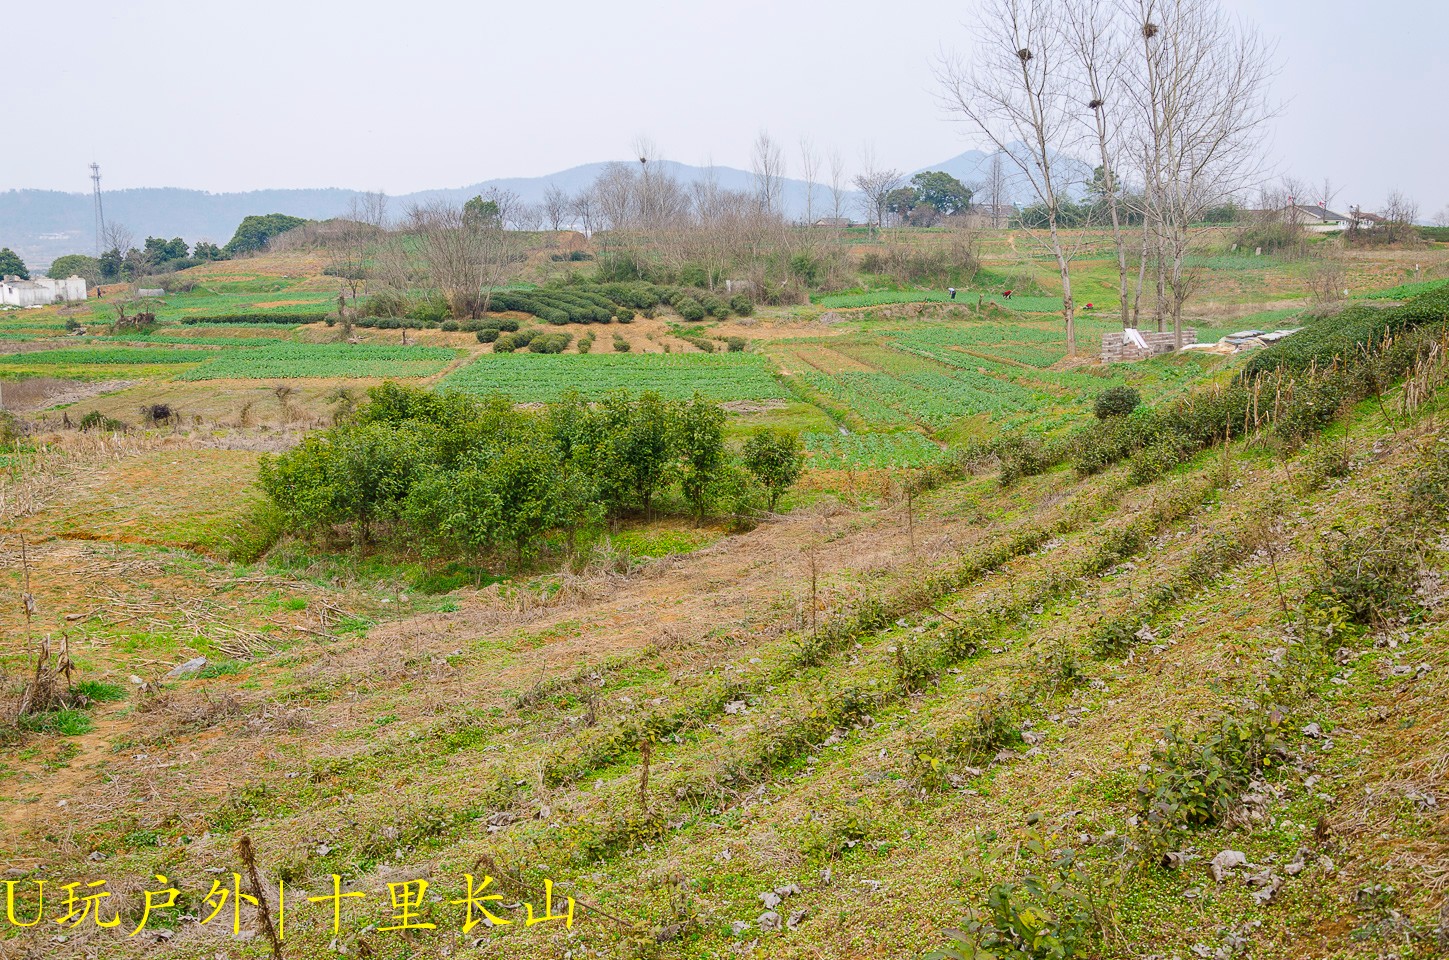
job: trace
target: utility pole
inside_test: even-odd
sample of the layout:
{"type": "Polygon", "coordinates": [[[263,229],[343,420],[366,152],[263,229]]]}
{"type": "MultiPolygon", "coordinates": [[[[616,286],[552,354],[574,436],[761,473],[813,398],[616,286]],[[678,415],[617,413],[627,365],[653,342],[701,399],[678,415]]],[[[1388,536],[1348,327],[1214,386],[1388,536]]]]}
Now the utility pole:
{"type": "Polygon", "coordinates": [[[101,257],[103,239],[105,228],[100,181],[101,177],[99,163],[91,162],[90,167],[93,186],[95,221],[95,232],[96,254],[97,258],[101,257]]]}

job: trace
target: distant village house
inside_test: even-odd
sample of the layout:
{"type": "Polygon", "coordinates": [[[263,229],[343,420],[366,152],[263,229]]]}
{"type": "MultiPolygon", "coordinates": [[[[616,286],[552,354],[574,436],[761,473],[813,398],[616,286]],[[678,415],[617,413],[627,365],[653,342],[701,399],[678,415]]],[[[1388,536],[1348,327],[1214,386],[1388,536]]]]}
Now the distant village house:
{"type": "Polygon", "coordinates": [[[6,276],[0,283],[0,305],[6,305],[24,307],[46,305],[62,301],[84,301],[87,297],[86,281],[81,277],[73,275],[62,280],[43,278],[31,280],[22,280],[15,276],[6,276]]]}
{"type": "Polygon", "coordinates": [[[962,223],[970,229],[986,229],[1007,228],[1018,214],[1017,208],[1010,204],[989,204],[973,203],[966,210],[952,218],[956,222],[962,223]]]}

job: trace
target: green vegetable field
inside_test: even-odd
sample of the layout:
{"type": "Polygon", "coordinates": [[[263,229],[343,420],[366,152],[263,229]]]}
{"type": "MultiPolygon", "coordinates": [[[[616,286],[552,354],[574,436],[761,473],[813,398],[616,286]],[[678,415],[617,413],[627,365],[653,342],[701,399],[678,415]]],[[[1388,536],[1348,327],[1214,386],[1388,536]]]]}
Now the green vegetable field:
{"type": "Polygon", "coordinates": [[[808,433],[803,436],[809,464],[816,469],[855,469],[920,467],[949,458],[949,453],[917,432],[854,434],[808,433]]]}
{"type": "Polygon", "coordinates": [[[184,350],[180,349],[113,347],[95,348],[61,348],[0,356],[0,364],[19,366],[130,365],[173,364],[189,364],[211,359],[219,355],[213,350],[184,350]]]}
{"type": "Polygon", "coordinates": [[[438,373],[458,354],[455,350],[437,347],[283,343],[254,349],[238,349],[222,352],[207,363],[185,372],[180,378],[186,380],[303,378],[400,378],[423,377],[438,373]]]}
{"type": "Polygon", "coordinates": [[[477,394],[502,393],[521,402],[542,402],[556,399],[572,388],[593,397],[611,390],[656,391],[666,398],[687,399],[697,392],[716,401],[782,399],[789,396],[769,370],[763,357],[745,353],[705,354],[622,354],[554,355],[548,354],[484,354],[444,379],[439,388],[477,394]]]}

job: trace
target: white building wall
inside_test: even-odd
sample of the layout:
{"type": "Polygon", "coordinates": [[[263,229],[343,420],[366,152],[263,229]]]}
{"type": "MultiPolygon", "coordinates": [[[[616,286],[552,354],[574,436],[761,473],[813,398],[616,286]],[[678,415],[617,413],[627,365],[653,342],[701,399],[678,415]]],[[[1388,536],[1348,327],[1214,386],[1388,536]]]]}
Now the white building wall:
{"type": "Polygon", "coordinates": [[[87,295],[85,280],[76,275],[59,281],[48,278],[38,278],[32,281],[0,282],[0,304],[24,307],[50,304],[63,300],[85,301],[87,295]]]}
{"type": "Polygon", "coordinates": [[[69,301],[84,301],[87,297],[86,281],[81,277],[73,275],[56,282],[58,298],[69,301]]]}

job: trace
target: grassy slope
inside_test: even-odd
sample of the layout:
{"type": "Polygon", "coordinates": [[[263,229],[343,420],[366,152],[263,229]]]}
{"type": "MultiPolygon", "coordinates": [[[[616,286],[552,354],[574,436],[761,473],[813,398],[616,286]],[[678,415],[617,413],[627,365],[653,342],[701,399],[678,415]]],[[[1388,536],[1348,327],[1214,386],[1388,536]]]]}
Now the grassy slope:
{"type": "MultiPolygon", "coordinates": [[[[345,912],[352,932],[387,919],[386,881],[427,874],[448,899],[482,852],[655,930],[685,916],[695,922],[659,955],[713,957],[758,937],[757,956],[912,956],[935,946],[984,890],[968,873],[978,829],[1012,830],[1032,811],[1070,838],[1126,831],[1136,776],[1164,722],[1201,725],[1252,690],[1282,639],[1277,582],[1291,599],[1309,587],[1320,533],[1335,523],[1369,524],[1413,460],[1424,426],[1394,432],[1365,410],[1350,431],[1360,467],[1350,478],[1264,511],[1307,467],[1250,452],[1232,457],[1227,478],[1216,454],[1150,487],[1131,488],[1117,471],[1080,482],[1060,472],[999,492],[989,476],[951,485],[915,500],[912,529],[899,510],[793,518],[635,578],[570,583],[551,608],[464,594],[463,608],[318,640],[310,634],[223,677],[170,683],[164,695],[97,708],[104,736],[76,757],[15,763],[7,776],[22,804],[3,810],[18,862],[45,861],[56,876],[91,876],[83,858],[102,849],[109,877],[137,879],[160,869],[185,889],[210,886],[206,868],[234,866],[233,839],[249,833],[267,870],[311,891],[335,870],[374,898],[345,912]],[[799,658],[806,549],[819,545],[821,617],[829,620],[867,595],[899,592],[1030,530],[1045,544],[935,600],[934,607],[804,663],[799,658]],[[1277,522],[1275,567],[1259,553],[1151,618],[1159,640],[1125,659],[1096,660],[1085,647],[1094,623],[1134,608],[1151,586],[1176,576],[1210,535],[1266,521],[1277,522]],[[914,755],[977,717],[1002,713],[1015,697],[1010,726],[1040,740],[992,745],[945,784],[928,784],[914,755]],[[897,649],[926,650],[956,621],[979,622],[996,613],[988,641],[911,692],[900,690],[897,649]],[[1180,506],[1142,551],[1096,571],[1105,533],[1161,510],[1176,494],[1180,506]],[[780,911],[807,910],[794,931],[734,934],[729,924],[761,915],[760,892],[791,882],[803,888],[780,911]],[[648,818],[639,809],[640,752],[610,735],[652,718],[661,740],[653,749],[648,818]],[[1056,682],[1049,664],[1069,651],[1086,670],[1078,683],[1056,682]],[[493,833],[486,821],[503,810],[518,821],[493,833]],[[847,689],[865,705],[840,717],[847,689]]],[[[1217,827],[1194,838],[1201,858],[1180,872],[1134,874],[1115,897],[1120,913],[1104,954],[1181,953],[1244,929],[1258,957],[1338,954],[1389,949],[1392,934],[1351,900],[1362,883],[1395,883],[1405,916],[1430,927],[1449,839],[1443,812],[1411,798],[1443,791],[1446,655],[1438,613],[1338,668],[1290,725],[1319,722],[1334,746],[1289,733],[1297,767],[1272,781],[1282,791],[1250,833],[1217,827]],[[1314,865],[1264,908],[1238,880],[1215,885],[1203,860],[1230,846],[1256,862],[1285,862],[1301,844],[1336,861],[1332,875],[1314,865]],[[1389,667],[1422,663],[1432,669],[1406,680],[1389,667]],[[1311,837],[1320,816],[1335,830],[1322,845],[1311,837]]],[[[570,939],[551,925],[490,931],[510,956],[555,956],[568,944],[622,957],[641,953],[618,923],[584,915],[570,939]]],[[[289,905],[288,941],[297,956],[321,955],[329,938],[314,907],[289,905]]],[[[317,611],[318,587],[271,580],[264,604],[317,611]]],[[[369,934],[371,955],[401,958],[451,942],[369,934]]],[[[170,948],[178,956],[212,955],[216,932],[183,922],[170,948]]],[[[86,651],[86,669],[125,672],[131,662],[100,645],[86,651]]],[[[53,617],[68,607],[60,584],[41,597],[53,617]]],[[[255,574],[212,568],[208,576],[245,585],[255,574]]],[[[445,931],[457,928],[451,907],[428,908],[445,931]]],[[[68,513],[31,522],[63,534],[68,513]]],[[[81,622],[104,637],[105,616],[81,622]]],[[[179,660],[184,646],[155,651],[179,660]]]]}

